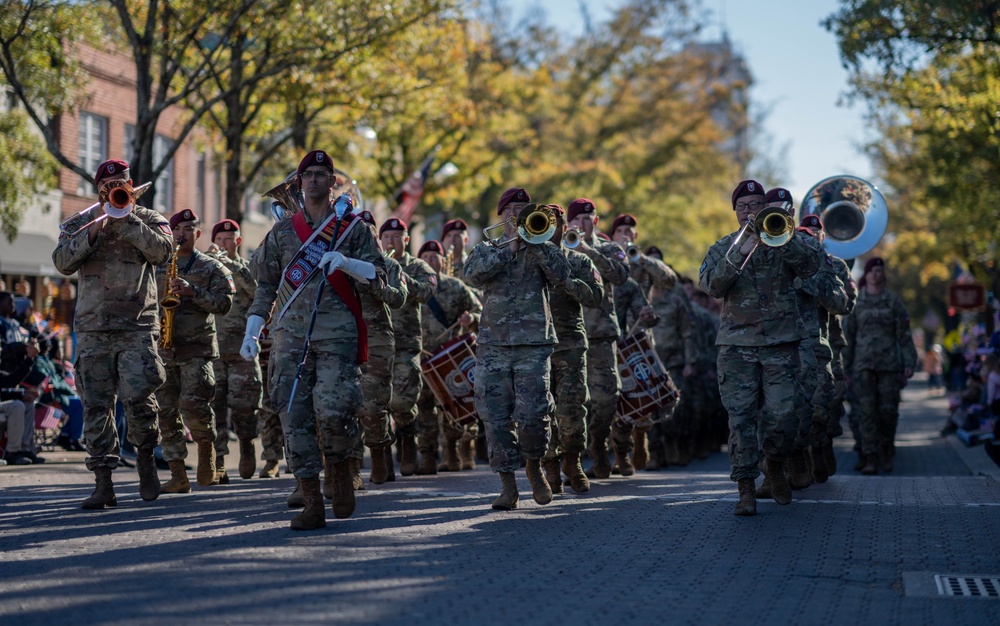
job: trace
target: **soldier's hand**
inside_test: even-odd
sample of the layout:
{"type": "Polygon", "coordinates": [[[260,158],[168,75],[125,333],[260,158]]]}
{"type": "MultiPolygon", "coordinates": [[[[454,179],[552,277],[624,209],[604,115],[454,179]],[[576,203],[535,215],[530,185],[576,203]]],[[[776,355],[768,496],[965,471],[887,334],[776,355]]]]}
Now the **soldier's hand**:
{"type": "Polygon", "coordinates": [[[252,315],[247,318],[247,323],[244,340],[240,350],[241,356],[248,361],[252,361],[258,356],[260,349],[258,340],[264,325],[265,320],[261,317],[256,315],[252,315]]]}
{"type": "Polygon", "coordinates": [[[461,326],[468,328],[472,327],[474,323],[474,318],[467,310],[460,315],[459,320],[461,326]]]}
{"type": "Polygon", "coordinates": [[[193,297],[197,294],[189,282],[181,278],[176,278],[171,281],[171,288],[178,293],[183,296],[193,297]]]}
{"type": "Polygon", "coordinates": [[[651,305],[646,305],[640,309],[639,316],[639,321],[648,324],[654,323],[656,319],[656,315],[651,305]]]}
{"type": "Polygon", "coordinates": [[[753,252],[759,241],[759,239],[756,234],[748,231],[746,240],[740,248],[740,253],[744,258],[753,252]]]}

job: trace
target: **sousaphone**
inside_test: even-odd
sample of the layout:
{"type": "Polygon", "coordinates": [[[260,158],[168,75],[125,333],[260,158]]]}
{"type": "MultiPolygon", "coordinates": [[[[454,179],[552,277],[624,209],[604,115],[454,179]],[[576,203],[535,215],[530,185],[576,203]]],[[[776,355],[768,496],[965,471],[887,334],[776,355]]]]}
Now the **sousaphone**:
{"type": "Polygon", "coordinates": [[[876,186],[865,180],[851,175],[839,175],[824,179],[812,187],[806,194],[800,206],[800,222],[808,215],[815,215],[820,218],[826,236],[824,244],[828,253],[842,259],[854,259],[872,250],[878,243],[886,231],[888,218],[887,206],[884,198],[876,186]]]}

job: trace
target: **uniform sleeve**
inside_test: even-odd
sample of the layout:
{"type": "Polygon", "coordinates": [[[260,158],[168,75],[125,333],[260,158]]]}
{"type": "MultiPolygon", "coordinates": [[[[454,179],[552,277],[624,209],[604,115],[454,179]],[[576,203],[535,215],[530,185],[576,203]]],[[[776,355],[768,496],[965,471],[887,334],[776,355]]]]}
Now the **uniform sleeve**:
{"type": "Polygon", "coordinates": [[[808,236],[796,231],[789,242],[784,245],[774,248],[780,259],[793,270],[796,275],[802,278],[807,278],[813,275],[818,271],[823,253],[821,249],[806,242],[804,238],[808,236]]]}
{"type": "Polygon", "coordinates": [[[254,300],[247,312],[247,316],[258,316],[264,319],[268,319],[275,301],[282,270],[276,237],[273,228],[265,238],[263,243],[255,252],[253,261],[256,267],[257,288],[254,295],[254,300]]]}
{"type": "Polygon", "coordinates": [[[193,304],[204,311],[212,314],[225,315],[232,307],[235,288],[230,271],[219,262],[214,260],[208,260],[212,267],[208,290],[192,285],[196,294],[190,299],[193,304]]]}
{"type": "Polygon", "coordinates": [[[856,284],[851,275],[850,270],[845,262],[841,259],[837,258],[833,258],[835,269],[838,277],[843,285],[847,299],[846,306],[846,313],[852,312],[856,304],[858,294],[856,284]]]}
{"type": "Polygon", "coordinates": [[[605,281],[615,286],[623,285],[628,279],[630,274],[628,266],[625,260],[624,252],[615,244],[607,244],[596,249],[591,248],[584,252],[592,261],[605,281]]]}
{"type": "Polygon", "coordinates": [[[463,294],[462,301],[464,308],[474,320],[472,326],[468,328],[473,332],[478,332],[478,328],[481,318],[483,308],[480,300],[472,289],[466,286],[464,282],[459,281],[462,287],[463,294]]]}
{"type": "Polygon", "coordinates": [[[250,268],[249,264],[238,260],[229,259],[227,255],[223,255],[220,261],[230,272],[236,289],[236,293],[241,293],[246,294],[249,298],[253,298],[256,288],[256,282],[250,268]]]}
{"type": "Polygon", "coordinates": [[[425,262],[420,259],[413,258],[404,270],[407,276],[408,302],[416,302],[422,304],[428,302],[434,294],[437,288],[437,279],[436,274],[432,268],[425,262]]]}
{"type": "Polygon", "coordinates": [[[89,242],[88,237],[84,232],[76,236],[60,235],[56,248],[53,252],[52,257],[54,265],[59,272],[68,276],[76,272],[86,260],[100,245],[100,234],[92,247],[89,242]]]}
{"type": "Polygon", "coordinates": [[[843,330],[845,345],[843,351],[844,371],[852,374],[855,355],[855,344],[857,328],[856,316],[856,312],[844,318],[843,330]]]}
{"type": "Polygon", "coordinates": [[[497,249],[484,242],[475,246],[465,262],[464,269],[464,275],[466,279],[473,287],[482,288],[492,281],[513,259],[513,254],[508,247],[497,249]]]}
{"type": "Polygon", "coordinates": [[[168,222],[158,213],[151,211],[144,212],[144,218],[139,218],[134,211],[125,218],[121,228],[121,235],[123,239],[131,244],[140,251],[146,261],[153,265],[161,265],[167,262],[172,253],[173,241],[168,222]]]}
{"type": "Polygon", "coordinates": [[[563,286],[566,293],[575,301],[584,307],[591,308],[599,306],[604,297],[604,287],[599,273],[592,261],[587,256],[577,255],[574,260],[577,263],[571,263],[572,273],[563,286]]]}
{"type": "MultiPolygon", "coordinates": [[[[640,311],[645,307],[650,305],[649,300],[639,285],[634,280],[630,279],[630,284],[632,287],[629,294],[628,306],[632,319],[640,320],[640,311]]],[[[649,328],[656,326],[660,320],[659,316],[654,315],[652,319],[648,321],[640,321],[640,327],[649,328]]]]}
{"type": "Polygon", "coordinates": [[[725,239],[713,245],[709,250],[700,269],[699,282],[701,288],[714,298],[724,298],[740,274],[737,267],[727,262],[723,250],[728,248],[728,243],[725,239]]]}
{"type": "Polygon", "coordinates": [[[902,360],[902,369],[908,369],[915,370],[917,362],[917,353],[912,336],[910,325],[910,318],[901,300],[897,296],[894,300],[894,307],[896,310],[896,330],[898,343],[902,360]]]}
{"type": "Polygon", "coordinates": [[[392,309],[397,309],[403,306],[408,296],[408,282],[398,262],[391,261],[386,261],[387,271],[387,279],[383,284],[372,287],[373,295],[386,305],[392,309]]]}
{"type": "Polygon", "coordinates": [[[690,365],[695,366],[698,362],[700,349],[698,343],[698,336],[697,329],[695,325],[695,315],[687,295],[680,289],[681,293],[676,294],[678,325],[677,329],[681,336],[684,355],[684,359],[685,365],[690,365]]]}
{"type": "Polygon", "coordinates": [[[666,290],[672,289],[677,281],[677,276],[673,269],[665,263],[657,259],[641,254],[639,264],[641,270],[651,277],[653,286],[666,290]]]}
{"type": "Polygon", "coordinates": [[[817,296],[819,303],[830,313],[836,315],[840,315],[849,313],[847,292],[844,284],[833,270],[824,267],[817,275],[820,286],[819,293],[817,296]]]}
{"type": "Polygon", "coordinates": [[[540,244],[529,244],[528,252],[534,255],[542,271],[550,285],[557,286],[564,286],[571,278],[571,269],[565,254],[550,242],[544,242],[540,244]]]}

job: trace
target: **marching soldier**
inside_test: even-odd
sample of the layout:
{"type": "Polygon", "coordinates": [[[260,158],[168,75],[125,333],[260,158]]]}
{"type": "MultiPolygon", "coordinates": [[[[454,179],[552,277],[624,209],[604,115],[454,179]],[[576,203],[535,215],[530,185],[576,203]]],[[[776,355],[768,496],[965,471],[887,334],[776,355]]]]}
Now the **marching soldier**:
{"type": "MultiPolygon", "coordinates": [[[[159,213],[136,205],[125,217],[97,220],[75,237],[62,233],[52,256],[55,267],[66,276],[79,272],[79,285],[74,324],[77,339],[75,367],[77,384],[83,404],[87,450],[86,466],[96,477],[96,491],[82,503],[83,509],[101,509],[117,505],[110,472],[119,465],[119,435],[115,426],[114,414],[116,397],[122,400],[128,422],[128,439],[136,448],[141,498],[146,501],[155,500],[161,491],[152,451],[158,442],[158,406],[154,391],[164,382],[164,368],[156,349],[159,325],[154,267],[170,259],[172,244],[170,226],[159,213]]],[[[101,216],[112,185],[132,185],[127,162],[112,159],[101,163],[95,175],[95,186],[101,204],[92,211],[81,215],[68,226],[67,232],[101,216]]]]}
{"type": "Polygon", "coordinates": [[[171,477],[160,489],[167,493],[187,493],[191,490],[184,463],[188,453],[184,433],[185,423],[198,447],[197,481],[200,486],[209,486],[216,480],[215,417],[212,405],[216,381],[212,362],[219,357],[215,316],[223,316],[232,308],[235,285],[231,274],[218,260],[195,250],[195,243],[201,235],[200,218],[188,208],[171,215],[170,222],[176,248],[175,254],[176,276],[168,281],[168,265],[157,267],[157,280],[164,285],[162,293],[173,292],[181,299],[175,310],[172,332],[172,347],[160,346],[160,355],[165,365],[166,381],[156,393],[160,407],[160,427],[164,458],[170,467],[171,477]]]}
{"type": "Polygon", "coordinates": [[[582,241],[576,250],[585,255],[594,263],[604,283],[604,295],[600,306],[585,310],[585,321],[588,339],[587,362],[587,375],[591,398],[588,406],[590,450],[594,463],[591,471],[596,478],[608,478],[611,472],[607,446],[613,428],[620,428],[615,419],[620,383],[617,369],[615,344],[620,332],[615,310],[614,297],[615,287],[623,285],[630,277],[624,251],[615,243],[598,241],[595,230],[599,221],[594,203],[587,198],[579,198],[570,203],[567,209],[567,218],[570,228],[579,229],[582,241]]]}
{"type": "Polygon", "coordinates": [[[514,473],[520,465],[522,450],[527,460],[526,471],[536,503],[544,505],[552,501],[552,492],[541,467],[541,460],[547,450],[552,399],[549,391],[550,369],[549,361],[556,338],[548,296],[549,288],[565,284],[569,274],[567,259],[551,242],[527,245],[518,238],[515,224],[518,214],[531,200],[523,188],[510,188],[501,195],[497,211],[504,223],[504,236],[512,242],[502,248],[483,241],[472,250],[464,269],[467,280],[484,291],[475,379],[475,397],[477,410],[486,427],[491,469],[501,475],[502,491],[491,507],[502,511],[517,508],[519,496],[514,473]]]}
{"type": "Polygon", "coordinates": [[[614,218],[609,232],[612,240],[627,251],[626,257],[629,263],[630,275],[639,285],[645,295],[649,296],[651,288],[655,286],[663,290],[671,289],[676,285],[677,275],[670,266],[653,256],[642,254],[635,245],[638,235],[636,218],[629,214],[620,214],[614,218]]]}
{"type": "MultiPolygon", "coordinates": [[[[781,247],[758,246],[758,236],[748,228],[744,237],[730,250],[739,233],[728,234],[711,247],[701,267],[700,284],[710,295],[724,300],[721,326],[717,342],[720,347],[718,362],[720,392],[729,415],[731,479],[738,483],[740,498],[734,511],[735,515],[756,515],[755,479],[759,474],[757,467],[763,453],[774,500],[780,504],[791,503],[791,491],[784,473],[784,463],[792,448],[796,431],[795,398],[795,379],[798,360],[798,345],[807,332],[798,314],[793,284],[795,276],[806,278],[818,271],[821,256],[803,241],[804,234],[797,233],[781,247]],[[748,256],[747,268],[740,271],[740,266],[748,256]]],[[[764,190],[758,181],[744,180],[733,191],[732,202],[741,228],[756,216],[764,204],[764,190]]]]}
{"type": "Polygon", "coordinates": [[[252,302],[256,288],[256,281],[251,273],[248,261],[239,256],[238,250],[242,240],[238,223],[226,218],[212,227],[212,249],[215,257],[232,275],[236,290],[231,311],[216,318],[220,357],[213,362],[216,385],[213,409],[215,414],[217,435],[215,443],[217,480],[221,485],[230,483],[224,460],[229,451],[228,442],[227,412],[237,435],[240,453],[239,472],[241,479],[251,479],[256,469],[254,441],[258,433],[257,414],[261,402],[262,376],[259,360],[246,361],[239,355],[245,324],[246,312],[252,302]]]}
{"type": "Polygon", "coordinates": [[[468,255],[466,251],[469,242],[468,227],[467,223],[461,219],[452,219],[445,222],[442,228],[441,240],[440,242],[446,256],[450,255],[451,275],[464,281],[464,265],[468,255]]]}
{"type": "MultiPolygon", "coordinates": [[[[421,318],[424,351],[433,354],[448,341],[464,332],[475,332],[478,328],[482,307],[480,300],[466,283],[456,277],[443,274],[442,269],[446,252],[441,243],[430,239],[420,248],[418,256],[434,270],[438,279],[437,291],[422,307],[421,318]]],[[[459,425],[437,408],[437,402],[429,385],[423,384],[417,401],[418,416],[420,463],[417,469],[417,474],[435,474],[438,470],[445,471],[470,470],[476,468],[472,444],[478,435],[478,423],[465,426],[459,425]],[[436,465],[438,441],[442,429],[445,437],[444,456],[440,467],[436,465]]]]}
{"type": "Polygon", "coordinates": [[[553,288],[549,293],[549,304],[558,341],[551,356],[552,379],[551,389],[555,402],[555,410],[551,420],[551,437],[543,463],[548,482],[554,493],[562,493],[562,479],[560,475],[560,459],[562,472],[568,479],[573,491],[580,493],[589,492],[590,485],[581,463],[581,455],[587,447],[587,404],[589,397],[587,382],[587,338],[583,307],[599,307],[604,295],[604,287],[599,272],[587,256],[560,246],[567,227],[564,210],[558,205],[549,205],[555,213],[557,220],[556,232],[551,241],[568,258],[570,274],[564,285],[553,288]]]}
{"type": "MultiPolygon", "coordinates": [[[[265,462],[259,474],[259,478],[277,478],[280,473],[279,465],[284,455],[284,439],[279,415],[272,406],[268,389],[263,389],[261,402],[257,412],[257,425],[261,440],[262,449],[261,458],[265,462]]],[[[269,364],[271,348],[271,341],[267,329],[263,327],[259,339],[260,348],[259,353],[255,358],[261,363],[262,374],[262,381],[269,381],[269,364]]],[[[262,246],[258,246],[251,257],[249,264],[251,274],[254,278],[255,283],[262,250],[262,246]]]]}
{"type": "Polygon", "coordinates": [[[389,404],[390,414],[394,422],[401,452],[400,473],[404,476],[413,475],[417,469],[416,445],[417,425],[417,401],[422,385],[420,363],[422,346],[421,337],[421,306],[433,296],[438,284],[437,275],[428,264],[404,251],[409,242],[407,225],[401,220],[392,217],[381,225],[378,232],[382,247],[387,253],[391,251],[395,260],[399,263],[407,278],[408,293],[405,304],[393,313],[392,320],[395,342],[395,354],[393,366],[392,397],[389,404]]]}
{"type": "Polygon", "coordinates": [[[917,352],[911,334],[909,317],[899,297],[886,289],[885,264],[883,258],[873,257],[866,262],[855,309],[847,319],[845,330],[847,345],[845,353],[845,370],[849,375],[848,384],[855,384],[859,403],[862,449],[867,462],[860,472],[867,475],[893,471],[894,439],[898,420],[901,389],[912,376],[917,362],[917,352]]]}
{"type": "Polygon", "coordinates": [[[274,308],[270,331],[273,351],[269,376],[271,400],[282,421],[290,469],[300,482],[305,502],[304,510],[291,521],[292,530],[309,530],[325,527],[326,521],[319,475],[325,464],[333,471],[333,515],[338,518],[351,517],[356,506],[349,461],[360,433],[357,411],[362,403],[359,366],[368,358],[367,331],[356,292],[374,284],[385,284],[385,261],[371,232],[343,201],[335,206],[332,196],[336,183],[333,162],[323,150],[309,152],[298,165],[297,174],[305,209],[276,223],[265,238],[257,272],[258,288],[250,308],[241,354],[249,361],[260,351],[257,340],[266,319],[274,308]],[[316,428],[322,432],[322,450],[316,428]]]}

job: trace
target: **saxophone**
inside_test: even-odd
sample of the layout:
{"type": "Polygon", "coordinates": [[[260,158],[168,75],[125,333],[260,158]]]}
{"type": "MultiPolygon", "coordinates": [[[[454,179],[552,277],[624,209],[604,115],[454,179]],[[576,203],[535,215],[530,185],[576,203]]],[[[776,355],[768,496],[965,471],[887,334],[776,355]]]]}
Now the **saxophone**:
{"type": "Polygon", "coordinates": [[[168,263],[164,288],[165,294],[160,302],[163,312],[160,323],[160,329],[161,335],[158,347],[167,350],[171,349],[173,344],[173,335],[174,319],[177,307],[180,303],[180,294],[171,287],[173,281],[177,276],[177,266],[180,244],[176,244],[174,248],[168,263]]]}

